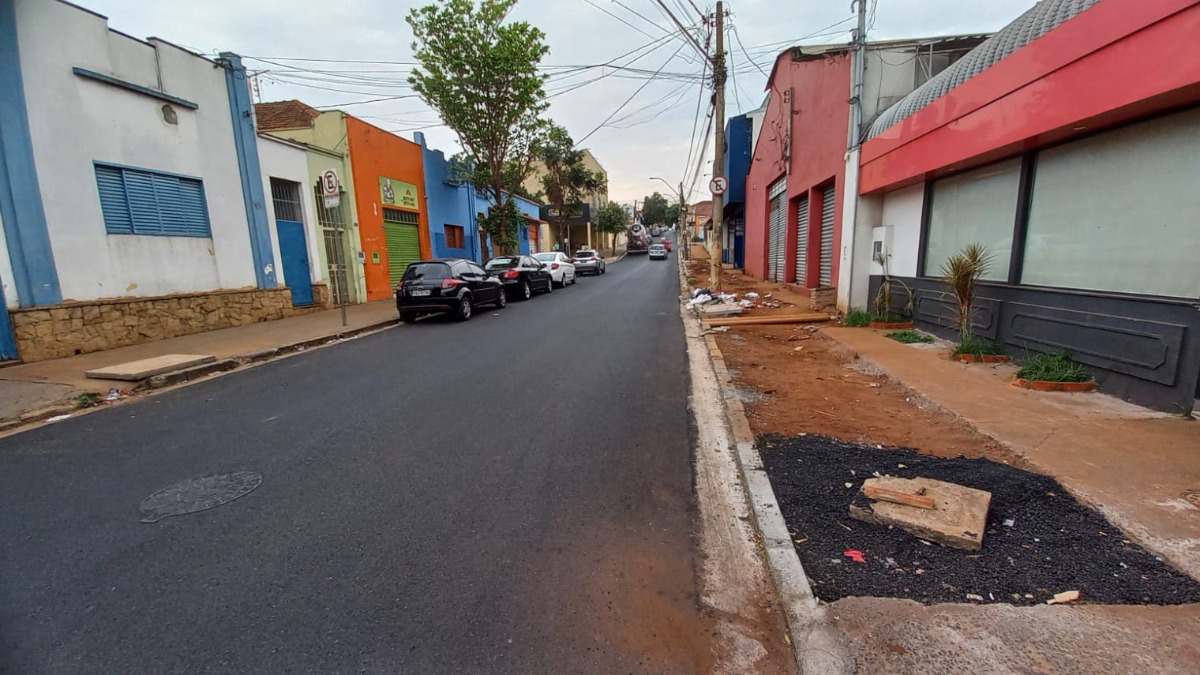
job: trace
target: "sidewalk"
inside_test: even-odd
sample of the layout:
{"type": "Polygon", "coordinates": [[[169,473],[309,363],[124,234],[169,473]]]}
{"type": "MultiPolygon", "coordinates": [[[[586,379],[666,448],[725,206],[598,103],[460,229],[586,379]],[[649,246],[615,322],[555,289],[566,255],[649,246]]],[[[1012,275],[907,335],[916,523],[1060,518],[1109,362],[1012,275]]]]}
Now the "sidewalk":
{"type": "Polygon", "coordinates": [[[394,302],[389,299],[347,307],[347,326],[342,326],[340,308],[278,320],[251,324],[162,340],[67,358],[12,366],[0,369],[0,421],[15,418],[34,410],[68,402],[71,397],[87,392],[106,393],[110,388],[131,389],[137,383],[86,378],[85,373],[94,369],[169,354],[213,355],[219,362],[231,359],[250,358],[267,351],[308,343],[318,344],[345,334],[351,334],[396,323],[397,317],[394,302]]]}
{"type": "Polygon", "coordinates": [[[1032,469],[1052,476],[1082,500],[1093,505],[1119,527],[1193,577],[1200,578],[1200,507],[1183,497],[1183,492],[1200,490],[1200,423],[1138,407],[1105,395],[1035,392],[1009,385],[1016,367],[967,365],[949,360],[943,350],[919,349],[885,338],[882,330],[830,327],[822,331],[900,382],[1004,444],[1031,464],[1032,469]]]}

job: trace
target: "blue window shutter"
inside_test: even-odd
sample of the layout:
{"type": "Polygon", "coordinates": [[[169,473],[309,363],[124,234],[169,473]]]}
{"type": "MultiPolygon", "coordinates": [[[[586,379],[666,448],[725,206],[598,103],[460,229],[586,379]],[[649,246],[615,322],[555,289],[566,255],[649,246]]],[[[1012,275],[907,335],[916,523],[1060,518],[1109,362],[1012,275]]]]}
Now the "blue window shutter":
{"type": "Polygon", "coordinates": [[[212,237],[202,180],[158,172],[97,164],[95,168],[106,230],[110,234],[127,234],[173,236],[212,237]]]}

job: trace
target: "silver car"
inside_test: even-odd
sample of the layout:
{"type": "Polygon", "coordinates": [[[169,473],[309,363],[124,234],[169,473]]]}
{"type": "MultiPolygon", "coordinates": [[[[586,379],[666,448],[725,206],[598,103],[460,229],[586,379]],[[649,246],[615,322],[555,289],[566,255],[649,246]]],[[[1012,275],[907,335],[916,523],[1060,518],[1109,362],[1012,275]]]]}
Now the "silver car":
{"type": "Polygon", "coordinates": [[[592,250],[581,250],[576,252],[572,260],[577,274],[581,275],[586,274],[604,274],[606,271],[606,266],[602,255],[596,251],[592,250]]]}
{"type": "Polygon", "coordinates": [[[648,253],[651,260],[657,259],[666,260],[668,257],[668,253],[665,247],[661,244],[654,244],[649,247],[648,253]]]}

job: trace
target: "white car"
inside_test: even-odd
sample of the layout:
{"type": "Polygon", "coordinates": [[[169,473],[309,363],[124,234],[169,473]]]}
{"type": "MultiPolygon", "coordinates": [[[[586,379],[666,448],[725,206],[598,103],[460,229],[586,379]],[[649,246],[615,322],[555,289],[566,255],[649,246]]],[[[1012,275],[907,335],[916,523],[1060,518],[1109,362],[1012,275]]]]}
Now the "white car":
{"type": "Polygon", "coordinates": [[[655,243],[649,247],[649,260],[659,259],[666,260],[668,257],[668,253],[664,245],[655,243]]]}
{"type": "Polygon", "coordinates": [[[545,265],[550,273],[554,284],[561,288],[577,282],[577,276],[576,269],[570,258],[561,252],[544,252],[533,254],[534,258],[545,265]]]}

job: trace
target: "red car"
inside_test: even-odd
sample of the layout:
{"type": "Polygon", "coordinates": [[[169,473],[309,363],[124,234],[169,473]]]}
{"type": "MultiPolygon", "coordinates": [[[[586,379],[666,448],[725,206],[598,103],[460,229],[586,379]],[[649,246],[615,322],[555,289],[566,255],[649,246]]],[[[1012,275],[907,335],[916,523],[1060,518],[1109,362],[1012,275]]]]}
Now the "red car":
{"type": "Polygon", "coordinates": [[[666,238],[662,238],[658,243],[664,246],[667,252],[670,253],[672,250],[672,244],[670,239],[666,238]]]}

